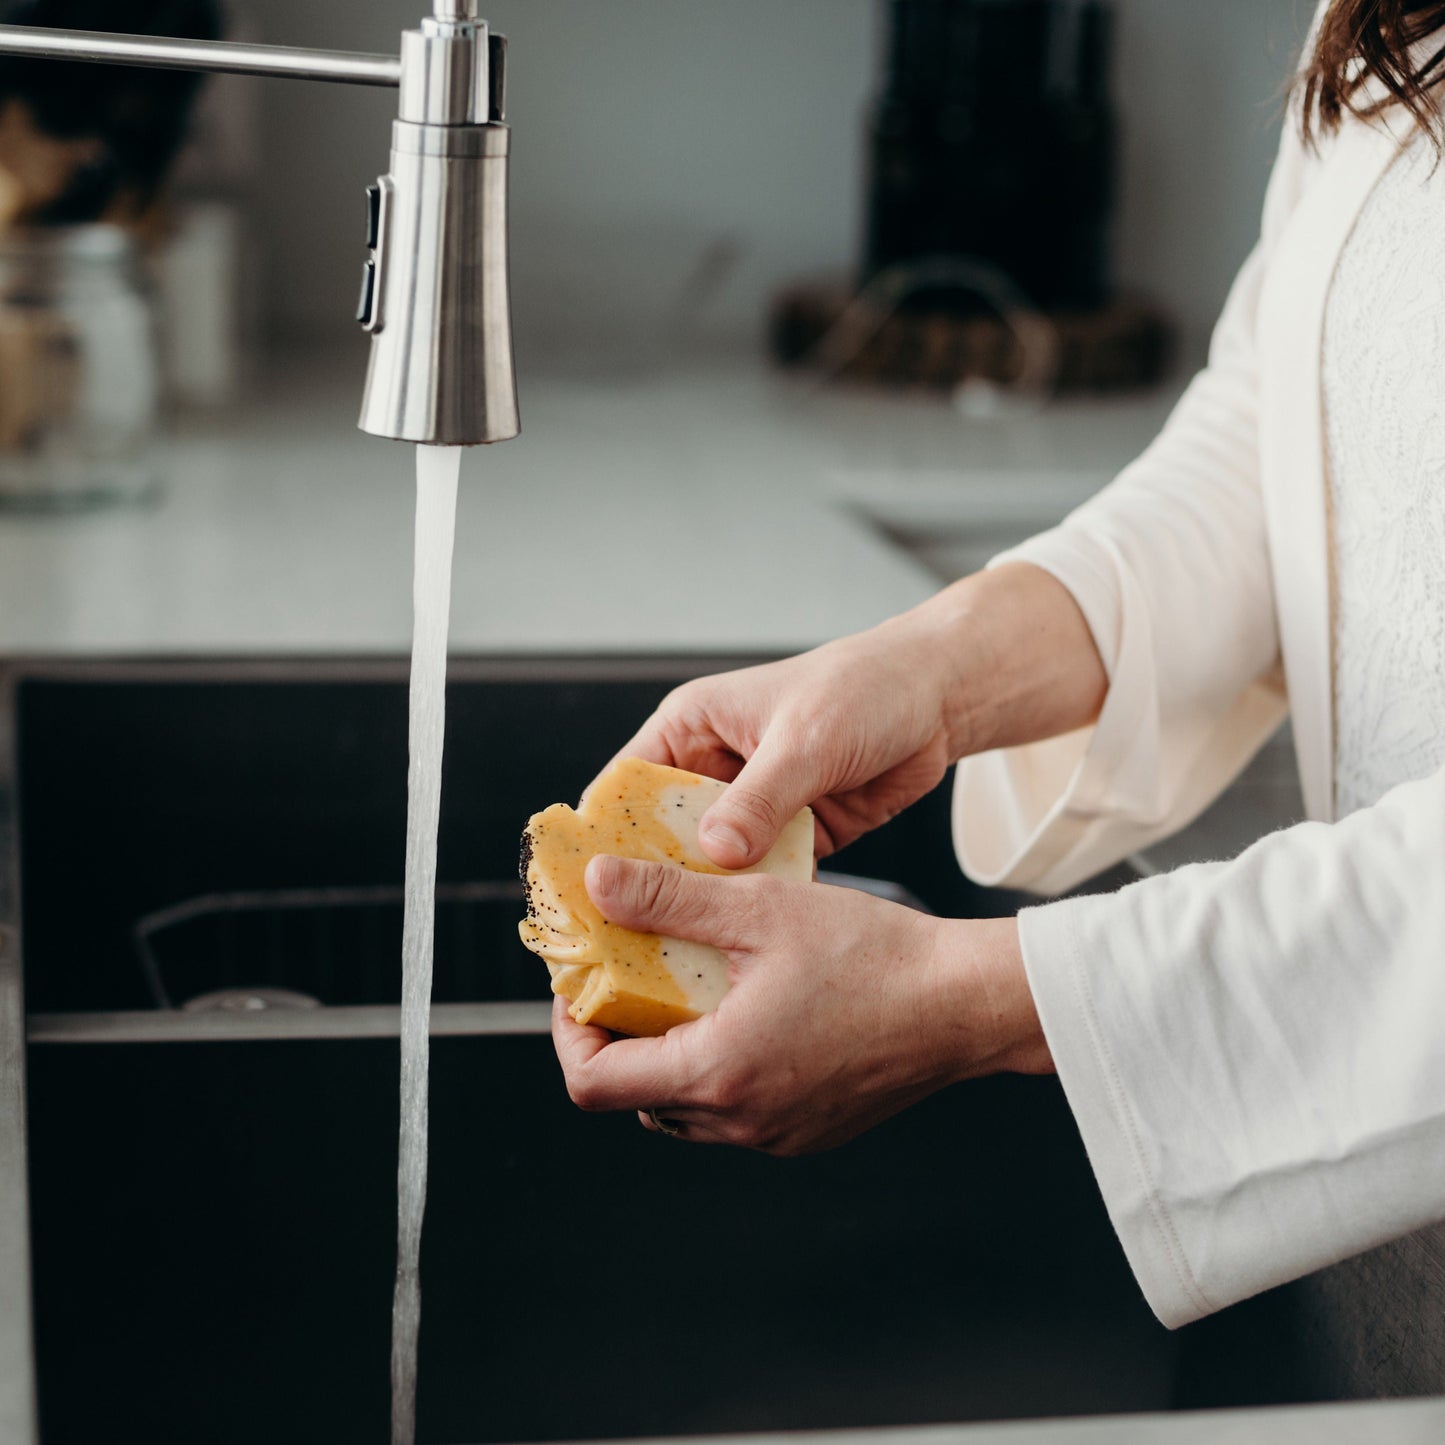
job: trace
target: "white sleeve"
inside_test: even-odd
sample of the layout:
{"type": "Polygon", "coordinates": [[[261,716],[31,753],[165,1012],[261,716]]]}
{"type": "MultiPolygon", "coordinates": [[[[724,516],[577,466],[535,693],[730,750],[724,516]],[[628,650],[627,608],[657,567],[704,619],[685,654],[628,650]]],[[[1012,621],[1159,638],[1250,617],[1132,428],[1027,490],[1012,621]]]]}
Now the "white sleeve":
{"type": "Polygon", "coordinates": [[[1027,970],[1048,1042],[1117,1231],[1149,1303],[1171,1327],[1445,1217],[1445,782],[1444,772],[1394,789],[1380,803],[1334,825],[1307,823],[1269,836],[1232,862],[1199,865],[1148,880],[1111,895],[1062,901],[1026,911],[1019,918],[1027,970]]]}
{"type": "Polygon", "coordinates": [[[1069,587],[1087,620],[1111,681],[1098,723],[1070,736],[966,759],[957,767],[954,837],[964,870],[982,882],[1057,893],[1189,823],[1226,786],[1279,724],[1285,713],[1271,569],[1260,486],[1256,323],[1261,291],[1278,238],[1315,161],[1306,155],[1290,119],[1270,184],[1261,241],[1240,273],[1214,335],[1208,367],[1193,382],[1155,444],[1112,484],[1058,527],[998,559],[1036,563],[1069,587]]]}

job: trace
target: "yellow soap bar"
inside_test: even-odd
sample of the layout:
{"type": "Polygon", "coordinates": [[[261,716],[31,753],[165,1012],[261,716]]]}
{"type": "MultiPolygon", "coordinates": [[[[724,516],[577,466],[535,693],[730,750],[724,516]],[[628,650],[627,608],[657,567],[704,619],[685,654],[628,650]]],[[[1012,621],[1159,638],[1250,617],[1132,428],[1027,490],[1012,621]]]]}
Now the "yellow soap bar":
{"type": "MultiPolygon", "coordinates": [[[[657,861],[712,875],[728,874],[705,857],[698,843],[698,828],[704,814],[726,788],[720,781],[633,758],[614,763],[595,783],[577,809],[558,803],[531,817],[524,833],[522,867],[529,912],[518,928],[523,944],[547,962],[554,992],[569,999],[572,1018],[632,1036],[659,1035],[716,1008],[729,987],[726,957],[709,945],[632,931],[607,922],[589,899],[584,882],[585,865],[597,853],[657,861]]],[[[805,808],[788,823],[776,845],[762,861],[748,870],[803,881],[813,878],[814,827],[811,810],[805,808]]]]}

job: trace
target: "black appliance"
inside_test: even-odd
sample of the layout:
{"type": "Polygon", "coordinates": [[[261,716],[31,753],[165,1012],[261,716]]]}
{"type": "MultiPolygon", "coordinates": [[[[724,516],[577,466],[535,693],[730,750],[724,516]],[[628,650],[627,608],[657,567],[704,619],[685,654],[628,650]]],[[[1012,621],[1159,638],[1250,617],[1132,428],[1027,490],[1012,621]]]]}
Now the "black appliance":
{"type": "MultiPolygon", "coordinates": [[[[887,74],[869,124],[870,175],[863,282],[886,270],[926,259],[965,257],[996,265],[1037,306],[1050,311],[1102,306],[1109,294],[1109,229],[1114,167],[1114,132],[1109,93],[1112,12],[1105,0],[887,0],[887,74]]],[[[967,311],[975,300],[964,290],[915,296],[911,304],[967,311]]]]}

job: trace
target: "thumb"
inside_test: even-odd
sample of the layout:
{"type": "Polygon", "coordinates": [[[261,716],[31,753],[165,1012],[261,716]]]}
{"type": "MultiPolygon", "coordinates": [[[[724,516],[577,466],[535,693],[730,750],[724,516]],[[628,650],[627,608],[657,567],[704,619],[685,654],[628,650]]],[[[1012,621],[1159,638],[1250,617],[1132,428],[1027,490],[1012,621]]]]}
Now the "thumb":
{"type": "Polygon", "coordinates": [[[709,944],[724,951],[746,948],[748,910],[747,881],[695,873],[676,865],[597,855],[586,865],[585,882],[590,899],[609,922],[628,929],[709,944]]]}
{"type": "Polygon", "coordinates": [[[766,736],[718,801],[706,812],[699,826],[699,841],[705,854],[720,867],[737,870],[758,863],[776,843],[785,825],[823,791],[805,752],[784,745],[766,736]]]}

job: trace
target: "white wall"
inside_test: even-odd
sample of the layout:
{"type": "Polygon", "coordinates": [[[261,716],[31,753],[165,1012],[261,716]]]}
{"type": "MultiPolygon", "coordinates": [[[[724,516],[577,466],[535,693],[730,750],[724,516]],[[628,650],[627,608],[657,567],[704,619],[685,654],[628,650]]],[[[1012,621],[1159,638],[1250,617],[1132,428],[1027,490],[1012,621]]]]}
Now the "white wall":
{"type": "MultiPolygon", "coordinates": [[[[713,245],[735,265],[715,310],[755,328],[771,288],[786,277],[852,268],[859,248],[864,108],[875,80],[880,0],[489,0],[484,13],[511,41],[512,194],[519,342],[523,348],[572,330],[604,336],[622,317],[653,326],[713,245]]],[[[1120,17],[1116,90],[1124,141],[1117,252],[1119,278],[1166,300],[1195,340],[1203,336],[1255,231],[1264,182],[1278,134],[1284,78],[1312,7],[1309,0],[1116,0],[1120,17]]],[[[252,206],[258,261],[273,332],[345,334],[360,262],[361,190],[384,164],[393,93],[261,81],[260,144],[265,180],[252,206]]],[[[242,0],[249,30],[277,43],[387,50],[424,7],[419,0],[242,0]]]]}
{"type": "Polygon", "coordinates": [[[1118,11],[1116,98],[1122,125],[1122,172],[1116,243],[1117,270],[1121,280],[1166,300],[1184,323],[1197,349],[1202,348],[1234,274],[1257,237],[1265,183],[1279,142],[1289,82],[1316,0],[1115,0],[1118,11]]]}

